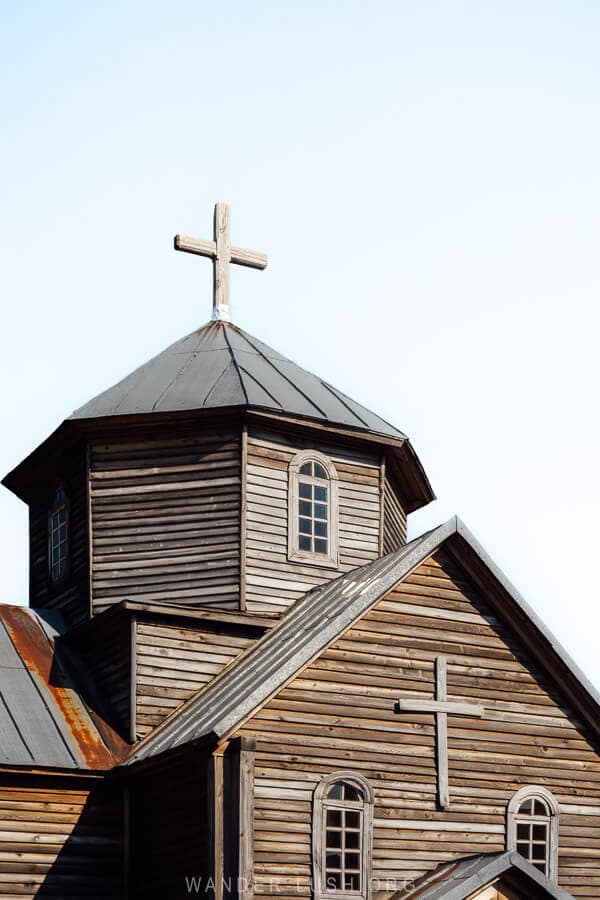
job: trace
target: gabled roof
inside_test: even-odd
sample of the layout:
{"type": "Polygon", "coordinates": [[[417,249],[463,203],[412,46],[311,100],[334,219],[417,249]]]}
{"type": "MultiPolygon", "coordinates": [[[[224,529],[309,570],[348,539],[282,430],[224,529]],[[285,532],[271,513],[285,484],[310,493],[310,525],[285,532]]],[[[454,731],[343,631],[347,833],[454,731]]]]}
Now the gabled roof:
{"type": "Polygon", "coordinates": [[[516,886],[524,891],[522,895],[540,900],[547,897],[557,900],[572,900],[572,896],[562,889],[534,867],[515,851],[499,853],[482,854],[442,865],[415,882],[408,888],[392,895],[391,900],[453,900],[465,900],[500,877],[509,873],[516,886]]]}
{"type": "Polygon", "coordinates": [[[116,761],[104,743],[87,709],[74,689],[55,655],[52,643],[54,632],[50,625],[32,610],[3,604],[0,608],[0,766],[35,767],[70,769],[109,769],[116,761]]]}
{"type": "Polygon", "coordinates": [[[387,422],[330,385],[231,323],[216,321],[207,324],[172,345],[116,384],[74,412],[70,418],[76,420],[110,416],[234,407],[250,407],[338,424],[365,431],[371,431],[398,439],[405,439],[405,435],[387,422]]]}
{"type": "Polygon", "coordinates": [[[185,704],[134,749],[130,761],[146,758],[202,737],[212,736],[219,740],[230,734],[379,600],[443,545],[491,578],[499,591],[499,599],[488,598],[492,605],[496,602],[497,612],[515,627],[532,652],[560,681],[562,688],[596,734],[600,736],[600,697],[593,687],[460,520],[455,518],[414,540],[398,550],[311,591],[297,601],[277,626],[240,657],[201,692],[185,704]]]}

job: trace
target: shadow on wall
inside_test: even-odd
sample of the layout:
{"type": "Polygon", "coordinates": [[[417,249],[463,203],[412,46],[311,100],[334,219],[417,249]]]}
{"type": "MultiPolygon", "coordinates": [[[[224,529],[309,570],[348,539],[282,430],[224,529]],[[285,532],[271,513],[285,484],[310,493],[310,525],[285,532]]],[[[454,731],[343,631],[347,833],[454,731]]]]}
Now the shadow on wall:
{"type": "Polygon", "coordinates": [[[60,900],[123,900],[122,863],[123,856],[122,839],[123,808],[121,787],[115,778],[93,780],[76,776],[31,776],[23,774],[3,777],[0,787],[0,796],[5,820],[0,869],[0,895],[15,894],[26,900],[33,897],[60,900]]]}

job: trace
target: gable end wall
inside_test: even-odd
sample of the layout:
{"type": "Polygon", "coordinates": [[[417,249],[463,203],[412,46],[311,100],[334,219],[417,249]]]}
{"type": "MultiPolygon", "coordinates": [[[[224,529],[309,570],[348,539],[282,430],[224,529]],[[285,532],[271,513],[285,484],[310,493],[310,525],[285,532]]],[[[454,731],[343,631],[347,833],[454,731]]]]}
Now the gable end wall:
{"type": "Polygon", "coordinates": [[[254,847],[257,896],[269,896],[271,879],[280,880],[280,891],[295,896],[309,893],[311,866],[311,803],[318,780],[337,770],[355,770],[368,779],[374,788],[373,877],[393,889],[452,858],[505,849],[505,810],[512,795],[525,784],[541,784],[553,792],[560,804],[559,883],[576,897],[600,898],[600,758],[584,728],[559,692],[523,649],[516,635],[496,619],[488,603],[454,561],[441,552],[425,562],[288,685],[245,725],[241,733],[257,736],[254,847]],[[448,658],[448,699],[484,705],[484,719],[448,716],[450,809],[437,809],[433,716],[425,714],[393,712],[398,697],[432,699],[434,691],[434,660],[441,653],[448,658]]]}

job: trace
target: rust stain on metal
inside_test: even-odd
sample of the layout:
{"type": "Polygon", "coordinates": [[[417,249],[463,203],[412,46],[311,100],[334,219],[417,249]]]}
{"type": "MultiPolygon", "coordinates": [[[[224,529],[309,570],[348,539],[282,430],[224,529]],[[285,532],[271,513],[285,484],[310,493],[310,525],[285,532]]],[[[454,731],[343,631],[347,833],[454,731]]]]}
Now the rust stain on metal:
{"type": "Polygon", "coordinates": [[[13,606],[0,606],[0,615],[15,647],[28,669],[37,674],[47,688],[55,704],[55,711],[60,714],[77,747],[87,766],[92,769],[110,769],[116,763],[115,756],[103,741],[82,701],[74,689],[59,662],[49,639],[35,618],[35,614],[26,608],[13,606]]]}

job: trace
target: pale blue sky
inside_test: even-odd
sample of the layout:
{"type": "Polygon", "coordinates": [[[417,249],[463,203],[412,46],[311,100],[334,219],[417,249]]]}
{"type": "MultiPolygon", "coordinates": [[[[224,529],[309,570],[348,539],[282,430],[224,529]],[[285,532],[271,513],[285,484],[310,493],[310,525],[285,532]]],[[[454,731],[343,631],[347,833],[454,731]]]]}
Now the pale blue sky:
{"type": "MultiPolygon", "coordinates": [[[[234,243],[269,253],[267,272],[237,271],[232,279],[234,321],[388,418],[412,437],[440,500],[413,517],[413,534],[458,512],[594,681],[600,683],[597,511],[600,504],[598,394],[600,215],[600,6],[592,3],[274,3],[10,3],[0,0],[1,206],[0,210],[3,418],[0,467],[4,474],[76,407],[209,317],[211,277],[209,262],[173,253],[172,236],[177,230],[209,238],[212,206],[217,199],[232,203],[234,243]]],[[[27,575],[25,507],[2,490],[0,509],[3,570],[0,601],[25,602],[27,575]]]]}

